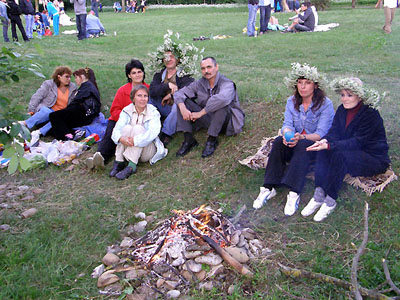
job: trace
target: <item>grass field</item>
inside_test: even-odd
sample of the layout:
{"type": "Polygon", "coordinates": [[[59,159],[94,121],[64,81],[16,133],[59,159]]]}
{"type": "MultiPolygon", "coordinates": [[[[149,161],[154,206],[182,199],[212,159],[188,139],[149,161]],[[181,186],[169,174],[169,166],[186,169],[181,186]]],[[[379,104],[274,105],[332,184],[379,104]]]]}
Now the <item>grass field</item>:
{"type": "MultiPolygon", "coordinates": [[[[26,198],[3,190],[0,198],[1,202],[10,204],[10,208],[0,208],[0,224],[10,224],[10,230],[0,233],[0,299],[102,299],[90,274],[106,252],[106,247],[121,240],[127,227],[135,221],[133,213],[157,211],[158,221],[168,217],[171,209],[191,209],[204,203],[217,208],[222,207],[227,214],[234,215],[244,203],[248,208],[240,221],[256,230],[274,254],[270,258],[251,264],[256,276],[251,280],[239,279],[233,296],[226,296],[226,290],[200,291],[194,287],[188,297],[194,299],[290,299],[287,293],[309,299],[351,299],[352,293],[333,285],[305,279],[291,280],[278,271],[277,262],[349,280],[351,262],[362,239],[364,200],[371,204],[368,247],[359,264],[359,280],[362,285],[372,289],[385,280],[381,260],[386,254],[393,281],[400,285],[400,187],[398,181],[392,183],[381,193],[368,197],[362,192],[348,186],[343,187],[336,211],[324,222],[318,224],[297,214],[285,219],[283,212],[287,191],[283,189],[265,208],[257,212],[250,208],[263,178],[263,170],[253,171],[236,162],[255,152],[263,137],[274,135],[281,126],[285,102],[290,93],[284,86],[283,77],[288,73],[291,63],[297,61],[315,65],[331,79],[339,75],[355,75],[371,86],[389,95],[381,105],[381,114],[385,121],[393,168],[399,175],[400,161],[400,105],[398,99],[400,92],[400,16],[395,17],[392,35],[384,35],[381,30],[384,20],[383,11],[370,8],[351,9],[344,8],[320,12],[320,23],[341,23],[338,28],[322,33],[285,34],[273,33],[250,39],[241,33],[247,22],[247,8],[206,8],[150,9],[145,14],[103,13],[101,19],[108,33],[106,37],[78,42],[75,36],[62,35],[34,41],[23,46],[29,51],[40,45],[40,63],[47,78],[57,65],[68,65],[73,69],[89,66],[95,70],[106,116],[117,89],[126,82],[123,66],[132,58],[139,58],[146,66],[149,61],[147,53],[155,50],[167,29],[180,32],[183,41],[191,41],[193,37],[223,34],[233,36],[229,39],[196,42],[197,46],[205,48],[205,55],[215,56],[219,63],[221,72],[236,82],[246,118],[245,130],[239,136],[220,139],[220,146],[211,158],[201,159],[201,146],[182,159],[174,157],[183,137],[178,133],[170,145],[168,157],[153,166],[140,164],[137,174],[122,183],[108,177],[111,164],[102,172],[89,172],[84,165],[84,158],[93,153],[96,147],[83,155],[80,164],[70,171],[63,167],[50,166],[46,169],[8,176],[5,170],[0,170],[0,183],[15,188],[22,185],[44,189],[43,193],[26,198]],[[30,219],[21,219],[20,212],[33,206],[40,211],[30,219]]],[[[3,93],[16,98],[27,107],[30,97],[41,84],[41,78],[32,77],[5,87],[3,93]]],[[[301,209],[312,195],[313,183],[308,180],[300,205],[301,209]]],[[[280,24],[286,23],[290,14],[277,14],[280,24]]],[[[207,134],[200,131],[198,141],[204,143],[207,134]]],[[[338,105],[338,97],[329,90],[328,95],[338,105]]],[[[150,83],[152,74],[147,74],[145,82],[150,83]]]]}

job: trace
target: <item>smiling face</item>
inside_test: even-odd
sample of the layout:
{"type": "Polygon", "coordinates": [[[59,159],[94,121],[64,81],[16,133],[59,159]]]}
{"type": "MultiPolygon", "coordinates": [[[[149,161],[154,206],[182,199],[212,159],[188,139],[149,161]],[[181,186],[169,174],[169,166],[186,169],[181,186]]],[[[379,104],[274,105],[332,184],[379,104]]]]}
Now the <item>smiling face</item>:
{"type": "Polygon", "coordinates": [[[341,90],[340,94],[341,98],[341,101],[345,109],[351,109],[357,106],[360,101],[361,101],[360,97],[349,90],[341,90]]]}
{"type": "Polygon", "coordinates": [[[148,101],[148,94],[146,90],[142,89],[139,89],[135,94],[132,102],[133,102],[137,111],[141,112],[146,108],[148,101]]]}
{"type": "Polygon", "coordinates": [[[163,61],[166,68],[169,69],[175,69],[177,66],[177,61],[175,56],[169,51],[164,54],[165,57],[163,61]]]}
{"type": "Polygon", "coordinates": [[[142,70],[137,68],[132,68],[129,74],[128,75],[129,78],[131,79],[133,87],[134,86],[140,84],[142,84],[143,80],[143,78],[144,74],[142,70]]]}
{"type": "Polygon", "coordinates": [[[58,75],[58,78],[60,82],[60,86],[68,86],[70,83],[71,79],[71,75],[67,73],[62,74],[64,75],[58,75]]]}
{"type": "Polygon", "coordinates": [[[201,63],[201,70],[203,77],[207,79],[208,80],[215,78],[218,71],[218,64],[214,65],[213,61],[209,58],[210,59],[203,60],[201,63]]]}
{"type": "Polygon", "coordinates": [[[297,88],[300,95],[303,99],[305,98],[312,97],[314,93],[315,87],[316,89],[316,85],[313,81],[306,79],[298,79],[297,84],[297,88]]]}

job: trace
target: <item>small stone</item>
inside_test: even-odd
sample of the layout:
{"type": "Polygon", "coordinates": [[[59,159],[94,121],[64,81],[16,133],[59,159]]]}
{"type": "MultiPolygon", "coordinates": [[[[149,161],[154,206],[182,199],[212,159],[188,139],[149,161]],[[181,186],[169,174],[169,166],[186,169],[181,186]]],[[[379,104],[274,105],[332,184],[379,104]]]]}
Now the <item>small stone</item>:
{"type": "Polygon", "coordinates": [[[33,188],[32,191],[33,194],[40,194],[44,192],[44,190],[40,188],[33,188]]]}
{"type": "Polygon", "coordinates": [[[119,262],[120,258],[116,255],[112,253],[108,253],[103,257],[102,262],[107,266],[113,265],[119,262]]]}
{"type": "Polygon", "coordinates": [[[228,294],[231,295],[232,295],[235,290],[235,285],[230,285],[228,289],[228,294]]]}
{"type": "Polygon", "coordinates": [[[167,293],[167,298],[172,299],[178,298],[180,295],[182,293],[178,290],[172,290],[168,292],[167,293]]]}
{"type": "Polygon", "coordinates": [[[272,250],[268,248],[266,248],[262,249],[262,253],[261,251],[262,256],[266,256],[272,253],[272,250]]]}
{"type": "Polygon", "coordinates": [[[184,251],[183,254],[186,259],[192,259],[197,257],[201,255],[203,253],[200,251],[184,251]]]}
{"type": "Polygon", "coordinates": [[[188,260],[186,263],[187,268],[193,272],[195,273],[200,272],[201,268],[202,270],[202,265],[200,263],[196,263],[196,262],[192,260],[188,260]]]}
{"type": "Polygon", "coordinates": [[[96,278],[100,277],[100,276],[104,271],[105,267],[102,263],[101,265],[97,266],[93,271],[91,275],[92,278],[96,278]]]}
{"type": "Polygon", "coordinates": [[[202,283],[199,284],[199,289],[204,289],[209,291],[213,289],[214,286],[212,282],[210,281],[202,283]]]}
{"type": "Polygon", "coordinates": [[[214,265],[208,273],[207,276],[207,278],[211,278],[216,276],[222,273],[225,269],[225,267],[221,264],[216,266],[215,267],[214,265]]]}
{"type": "Polygon", "coordinates": [[[7,185],[6,184],[2,184],[1,186],[0,184],[0,191],[7,189],[7,185]]]}
{"type": "Polygon", "coordinates": [[[190,272],[186,270],[183,270],[181,273],[182,276],[188,281],[192,281],[193,279],[193,278],[190,272]]]}
{"type": "Polygon", "coordinates": [[[21,199],[21,201],[29,201],[34,199],[35,197],[31,195],[27,196],[21,199]]]}
{"type": "Polygon", "coordinates": [[[74,165],[78,165],[80,163],[78,159],[73,159],[71,163],[74,165]]]}
{"type": "Polygon", "coordinates": [[[142,269],[138,269],[136,270],[138,277],[142,277],[147,275],[148,273],[146,270],[142,269]]]}
{"type": "Polygon", "coordinates": [[[242,234],[241,236],[240,234],[239,241],[236,246],[238,247],[242,247],[244,246],[246,241],[245,242],[245,238],[242,234]]]}
{"type": "Polygon", "coordinates": [[[134,240],[128,237],[125,237],[121,242],[120,247],[123,248],[128,248],[132,246],[134,242],[134,240]]]}
{"type": "Polygon", "coordinates": [[[151,215],[150,216],[146,216],[145,220],[149,223],[152,223],[155,219],[155,217],[151,215]]]}
{"type": "Polygon", "coordinates": [[[249,258],[245,251],[243,249],[235,247],[229,247],[224,249],[234,258],[239,262],[242,263],[247,263],[249,260],[249,258]]]}
{"type": "Polygon", "coordinates": [[[156,283],[156,287],[159,288],[165,283],[165,280],[161,278],[159,278],[156,283]]]}
{"type": "Polygon", "coordinates": [[[240,237],[240,233],[239,231],[235,231],[232,236],[231,240],[231,244],[234,246],[238,244],[240,237]]]}
{"type": "Polygon", "coordinates": [[[122,291],[122,287],[120,283],[118,282],[114,282],[116,283],[111,284],[107,286],[106,286],[104,290],[111,293],[121,292],[122,291]]]}
{"type": "Polygon", "coordinates": [[[164,286],[170,290],[176,289],[175,288],[178,286],[179,282],[175,281],[168,280],[166,281],[165,282],[164,286]]]}
{"type": "Polygon", "coordinates": [[[195,274],[196,278],[200,281],[203,281],[206,276],[206,274],[207,274],[205,270],[201,270],[200,272],[196,273],[195,274]]]}
{"type": "Polygon", "coordinates": [[[206,264],[214,266],[215,265],[219,265],[223,260],[220,256],[216,254],[211,252],[209,254],[195,258],[195,262],[199,264],[206,264]]]}
{"type": "Polygon", "coordinates": [[[136,218],[145,219],[146,218],[146,214],[144,212],[141,212],[137,213],[134,215],[136,218]]]}
{"type": "Polygon", "coordinates": [[[126,272],[125,275],[126,279],[130,280],[135,279],[138,277],[137,271],[135,270],[130,270],[126,272]]]}
{"type": "Polygon", "coordinates": [[[138,186],[137,189],[138,190],[140,190],[144,189],[147,184],[142,184],[138,186]]]}
{"type": "Polygon", "coordinates": [[[75,165],[71,165],[67,167],[64,171],[72,171],[75,167],[75,165]]]}
{"type": "Polygon", "coordinates": [[[183,265],[185,263],[185,259],[181,256],[179,257],[172,262],[171,265],[175,267],[183,265]]]}
{"type": "Polygon", "coordinates": [[[137,232],[142,232],[144,231],[147,224],[147,221],[142,221],[138,222],[138,223],[134,225],[134,230],[137,232]]]}
{"type": "Polygon", "coordinates": [[[23,212],[21,215],[23,218],[28,218],[36,214],[39,211],[35,208],[30,208],[32,209],[29,209],[23,212]]]}
{"type": "Polygon", "coordinates": [[[128,300],[146,300],[146,295],[142,294],[135,294],[137,293],[133,294],[126,295],[125,299],[128,300]]]}
{"type": "Polygon", "coordinates": [[[97,286],[99,288],[101,288],[116,282],[119,281],[119,277],[117,275],[113,274],[114,271],[112,270],[104,272],[98,279],[97,286]]]}
{"type": "Polygon", "coordinates": [[[12,208],[12,205],[8,203],[1,203],[0,205],[0,209],[1,208],[9,209],[12,208]]]}
{"type": "Polygon", "coordinates": [[[1,226],[0,224],[0,230],[2,231],[6,231],[10,229],[10,225],[6,224],[2,224],[1,226]]]}
{"type": "Polygon", "coordinates": [[[186,251],[207,251],[211,250],[211,247],[210,246],[206,244],[202,245],[192,244],[194,245],[189,245],[186,249],[186,251]]]}
{"type": "Polygon", "coordinates": [[[28,190],[29,188],[29,186],[23,185],[24,186],[19,186],[18,189],[19,191],[23,192],[28,190]]]}

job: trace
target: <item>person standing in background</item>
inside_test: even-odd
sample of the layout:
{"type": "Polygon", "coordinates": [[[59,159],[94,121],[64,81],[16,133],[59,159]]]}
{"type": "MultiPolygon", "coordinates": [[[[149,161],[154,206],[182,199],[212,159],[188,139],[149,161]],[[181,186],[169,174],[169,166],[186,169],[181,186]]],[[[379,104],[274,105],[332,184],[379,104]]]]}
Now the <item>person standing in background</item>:
{"type": "Polygon", "coordinates": [[[19,5],[23,14],[25,15],[25,17],[26,25],[25,23],[26,29],[25,27],[26,34],[29,39],[32,39],[33,37],[33,31],[34,19],[33,14],[34,16],[35,11],[32,4],[30,0],[19,0],[19,5]]]}
{"type": "Polygon", "coordinates": [[[95,13],[93,14],[97,17],[99,17],[98,10],[98,6],[99,0],[91,0],[91,10],[95,13]]]}
{"type": "Polygon", "coordinates": [[[20,18],[21,12],[21,10],[18,4],[13,0],[8,0],[7,4],[9,8],[7,11],[8,16],[11,22],[11,28],[13,41],[18,42],[18,36],[16,31],[16,27],[17,25],[19,29],[23,38],[25,42],[29,41],[29,39],[26,34],[25,30],[23,26],[20,18]]]}
{"type": "Polygon", "coordinates": [[[248,11],[249,11],[247,27],[247,33],[248,37],[254,37],[256,33],[255,32],[255,28],[256,18],[259,0],[248,0],[248,11]]]}
{"type": "MultiPolygon", "coordinates": [[[[397,0],[385,0],[384,3],[384,10],[385,20],[385,24],[383,27],[383,31],[388,34],[392,33],[391,32],[391,25],[394,18],[395,11],[397,7],[397,0]]],[[[379,8],[381,4],[382,0],[378,0],[378,1],[375,6],[375,8],[379,8]]]]}
{"type": "Polygon", "coordinates": [[[0,17],[2,17],[1,20],[3,31],[3,36],[4,42],[9,42],[8,33],[8,26],[10,23],[10,19],[8,18],[7,11],[7,7],[6,0],[0,0],[0,17]]]}
{"type": "Polygon", "coordinates": [[[48,12],[50,17],[52,17],[53,21],[53,25],[54,35],[58,35],[59,33],[59,12],[56,6],[58,6],[57,0],[50,0],[47,4],[47,10],[48,12]]]}
{"type": "Polygon", "coordinates": [[[86,38],[86,18],[87,14],[86,7],[86,1],[84,0],[70,0],[70,3],[74,4],[74,9],[76,17],[76,22],[78,33],[78,40],[81,40],[86,38]]]}
{"type": "Polygon", "coordinates": [[[261,0],[259,1],[260,17],[260,35],[267,33],[268,29],[268,24],[270,19],[271,13],[271,0],[261,0]]]}

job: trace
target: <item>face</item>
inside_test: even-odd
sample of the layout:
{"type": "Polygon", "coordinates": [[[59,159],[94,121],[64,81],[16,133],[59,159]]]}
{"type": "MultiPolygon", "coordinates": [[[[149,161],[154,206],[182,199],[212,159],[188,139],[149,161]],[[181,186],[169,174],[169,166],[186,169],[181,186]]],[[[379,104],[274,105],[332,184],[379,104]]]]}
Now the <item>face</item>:
{"type": "Polygon", "coordinates": [[[201,62],[201,70],[203,77],[209,80],[215,77],[218,71],[218,64],[214,65],[212,60],[211,59],[207,59],[201,62]]]}
{"type": "Polygon", "coordinates": [[[83,75],[77,75],[79,76],[75,76],[75,81],[78,86],[82,84],[86,79],[87,78],[83,75]]]}
{"type": "Polygon", "coordinates": [[[315,83],[314,82],[307,79],[298,79],[297,84],[297,88],[299,93],[302,98],[306,98],[312,96],[313,96],[314,90],[316,87],[315,83]]]}
{"type": "Polygon", "coordinates": [[[355,94],[351,91],[347,90],[341,90],[340,94],[341,96],[341,101],[345,109],[351,109],[357,106],[360,101],[361,101],[360,97],[355,94]]]}
{"type": "Polygon", "coordinates": [[[144,74],[142,70],[137,68],[133,68],[128,75],[128,76],[132,81],[132,83],[133,85],[142,84],[143,80],[143,78],[144,74]]]}
{"type": "Polygon", "coordinates": [[[165,58],[164,59],[164,65],[169,69],[176,68],[177,64],[177,61],[175,56],[169,51],[164,54],[165,58]]]}
{"type": "Polygon", "coordinates": [[[307,6],[303,5],[300,6],[302,7],[300,7],[302,11],[303,11],[307,10],[307,6]]]}
{"type": "Polygon", "coordinates": [[[68,86],[70,83],[71,79],[71,75],[70,75],[66,73],[62,75],[58,75],[58,78],[61,84],[61,86],[68,86]]]}
{"type": "Polygon", "coordinates": [[[147,94],[146,90],[138,90],[135,95],[134,98],[133,102],[136,108],[136,109],[143,110],[145,109],[148,102],[148,92],[147,94]]]}

